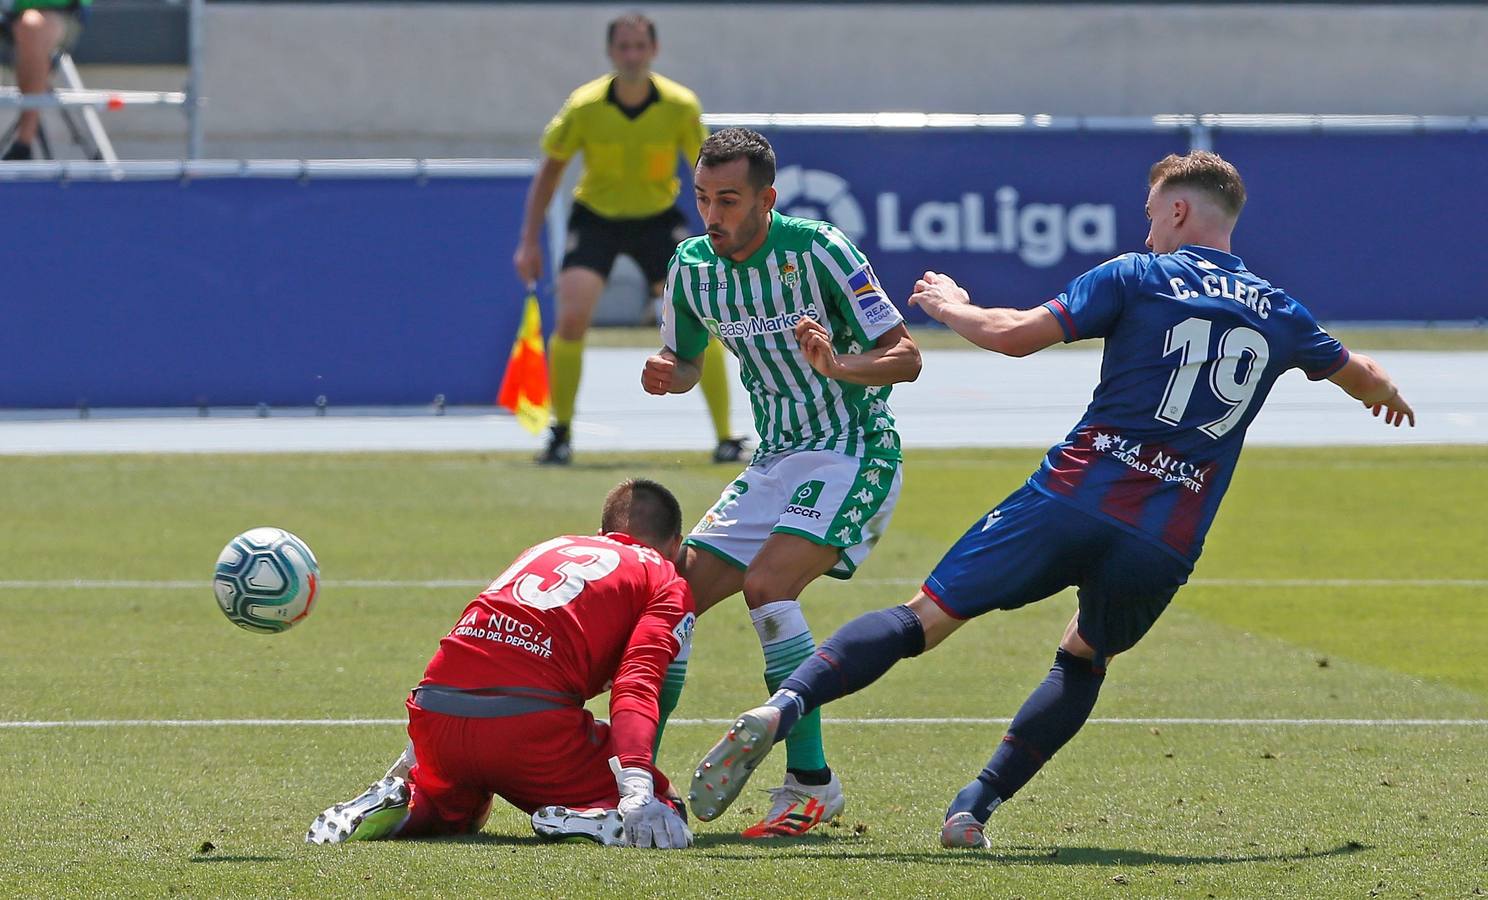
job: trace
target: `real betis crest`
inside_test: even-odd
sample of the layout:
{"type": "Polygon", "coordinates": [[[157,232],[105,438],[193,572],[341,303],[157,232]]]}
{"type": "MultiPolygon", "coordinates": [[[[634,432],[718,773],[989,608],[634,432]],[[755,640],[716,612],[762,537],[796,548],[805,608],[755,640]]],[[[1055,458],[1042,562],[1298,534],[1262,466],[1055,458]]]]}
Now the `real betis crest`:
{"type": "Polygon", "coordinates": [[[799,284],[800,276],[797,267],[788,262],[781,268],[782,276],[782,282],[787,286],[794,287],[799,284]]]}

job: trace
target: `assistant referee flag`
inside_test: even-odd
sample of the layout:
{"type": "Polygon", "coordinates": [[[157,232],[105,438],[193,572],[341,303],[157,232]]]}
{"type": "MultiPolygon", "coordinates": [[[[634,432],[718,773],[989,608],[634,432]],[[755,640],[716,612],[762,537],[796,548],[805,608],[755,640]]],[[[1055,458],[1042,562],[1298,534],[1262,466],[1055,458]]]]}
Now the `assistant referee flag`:
{"type": "Polygon", "coordinates": [[[550,411],[548,369],[545,357],[538,300],[535,293],[529,293],[516,337],[497,397],[497,404],[513,413],[520,425],[533,434],[540,434],[549,423],[550,411]]]}

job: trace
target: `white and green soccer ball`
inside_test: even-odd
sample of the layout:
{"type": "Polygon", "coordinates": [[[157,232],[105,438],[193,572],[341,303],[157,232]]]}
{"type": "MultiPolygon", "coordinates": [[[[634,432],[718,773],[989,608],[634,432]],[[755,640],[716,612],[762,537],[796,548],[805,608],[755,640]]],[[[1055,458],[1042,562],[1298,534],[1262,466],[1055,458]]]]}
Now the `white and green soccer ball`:
{"type": "Polygon", "coordinates": [[[308,616],[319,589],[319,568],[316,558],[305,542],[288,531],[273,527],[257,527],[249,530],[231,540],[218,557],[213,582],[214,593],[219,606],[228,619],[242,628],[259,633],[277,633],[287,630],[308,616]]]}

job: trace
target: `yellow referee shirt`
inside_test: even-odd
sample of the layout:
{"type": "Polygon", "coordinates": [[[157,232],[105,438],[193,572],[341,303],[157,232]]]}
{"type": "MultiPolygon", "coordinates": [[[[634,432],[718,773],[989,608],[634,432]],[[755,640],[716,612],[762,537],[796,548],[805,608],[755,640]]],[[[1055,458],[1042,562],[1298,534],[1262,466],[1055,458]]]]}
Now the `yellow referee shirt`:
{"type": "Polygon", "coordinates": [[[650,76],[655,89],[651,101],[637,117],[631,119],[611,97],[612,75],[603,76],[576,89],[545,129],[541,144],[544,154],[556,160],[567,160],[582,150],[585,168],[574,193],[575,199],[606,218],[629,219],[653,216],[673,206],[681,186],[677,174],[678,155],[694,162],[708,131],[701,121],[701,105],[692,90],[654,73],[650,76]]]}

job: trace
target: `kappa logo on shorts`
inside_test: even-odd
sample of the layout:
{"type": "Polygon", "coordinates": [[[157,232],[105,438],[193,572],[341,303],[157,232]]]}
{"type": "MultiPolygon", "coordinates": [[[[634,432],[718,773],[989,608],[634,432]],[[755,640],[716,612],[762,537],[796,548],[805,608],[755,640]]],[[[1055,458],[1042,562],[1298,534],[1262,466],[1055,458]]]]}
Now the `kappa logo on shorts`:
{"type": "Polygon", "coordinates": [[[814,508],[819,501],[825,486],[824,480],[811,480],[804,483],[797,488],[793,495],[791,504],[787,505],[785,512],[808,518],[819,519],[823,516],[814,508]]]}

